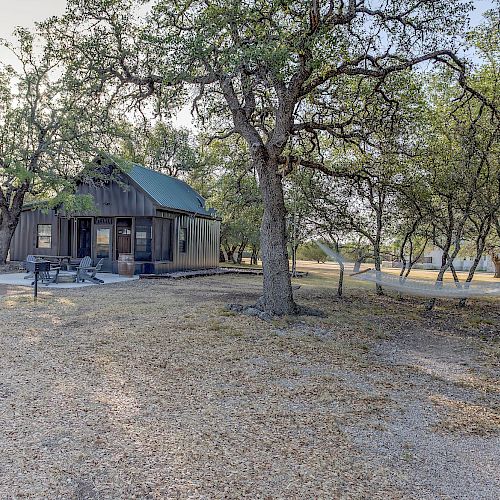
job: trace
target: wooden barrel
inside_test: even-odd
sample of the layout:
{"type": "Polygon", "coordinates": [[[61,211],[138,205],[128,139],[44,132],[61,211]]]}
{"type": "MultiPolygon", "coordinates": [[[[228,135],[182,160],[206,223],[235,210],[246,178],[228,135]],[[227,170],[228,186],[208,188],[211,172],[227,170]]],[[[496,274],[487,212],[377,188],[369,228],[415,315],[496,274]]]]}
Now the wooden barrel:
{"type": "Polygon", "coordinates": [[[133,254],[124,254],[120,253],[118,259],[118,271],[119,275],[124,276],[133,277],[135,270],[135,265],[134,258],[133,254]]]}

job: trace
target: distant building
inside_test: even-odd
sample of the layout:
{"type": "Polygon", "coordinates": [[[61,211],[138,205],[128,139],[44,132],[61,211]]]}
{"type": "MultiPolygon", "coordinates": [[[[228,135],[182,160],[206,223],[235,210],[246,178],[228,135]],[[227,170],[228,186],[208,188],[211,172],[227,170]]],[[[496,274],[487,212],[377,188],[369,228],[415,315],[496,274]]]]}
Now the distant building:
{"type": "MultiPolygon", "coordinates": [[[[439,269],[442,264],[443,251],[439,248],[434,246],[430,251],[425,252],[422,261],[422,267],[425,269],[439,269]]],[[[469,271],[474,261],[474,257],[467,256],[465,257],[458,257],[454,259],[453,264],[454,268],[458,271],[469,271]]],[[[477,267],[477,271],[495,272],[495,265],[490,255],[483,255],[477,267]]]]}
{"type": "Polygon", "coordinates": [[[176,270],[218,267],[220,240],[220,221],[213,210],[205,208],[205,200],[185,182],[135,164],[130,169],[119,173],[117,180],[101,183],[78,183],[77,194],[92,194],[97,213],[89,214],[66,214],[64,208],[47,210],[24,208],[10,248],[10,258],[14,261],[24,261],[27,255],[50,255],[69,256],[76,259],[91,256],[95,262],[103,258],[103,271],[117,272],[119,254],[133,254],[136,273],[162,273],[176,270]]]}

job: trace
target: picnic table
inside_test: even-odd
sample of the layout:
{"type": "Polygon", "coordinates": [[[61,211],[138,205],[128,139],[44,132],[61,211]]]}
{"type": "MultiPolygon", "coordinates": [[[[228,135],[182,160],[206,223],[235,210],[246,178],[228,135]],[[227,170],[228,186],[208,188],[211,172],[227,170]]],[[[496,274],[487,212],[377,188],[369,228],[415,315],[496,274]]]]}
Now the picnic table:
{"type": "Polygon", "coordinates": [[[71,263],[72,258],[71,256],[63,255],[33,255],[36,259],[45,260],[51,262],[51,264],[54,264],[61,268],[65,268],[68,269],[71,263]]]}

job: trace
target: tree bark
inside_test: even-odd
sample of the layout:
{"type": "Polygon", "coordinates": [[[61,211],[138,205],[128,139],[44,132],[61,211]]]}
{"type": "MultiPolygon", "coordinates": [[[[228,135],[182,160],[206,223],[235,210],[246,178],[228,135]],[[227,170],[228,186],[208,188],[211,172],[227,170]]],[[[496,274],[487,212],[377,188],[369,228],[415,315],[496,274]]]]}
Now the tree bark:
{"type": "Polygon", "coordinates": [[[343,285],[345,268],[344,263],[340,260],[338,260],[339,266],[339,273],[338,288],[337,293],[338,297],[342,297],[343,295],[343,285]]]}
{"type": "Polygon", "coordinates": [[[335,249],[335,258],[339,266],[339,276],[337,294],[340,299],[343,294],[343,285],[345,268],[344,263],[341,257],[340,253],[340,249],[338,241],[331,236],[329,238],[333,241],[335,249]]]}
{"type": "MultiPolygon", "coordinates": [[[[469,270],[469,272],[465,282],[465,287],[468,287],[474,276],[476,270],[479,264],[484,252],[486,244],[486,240],[490,232],[492,222],[491,217],[486,218],[488,219],[482,220],[479,224],[475,225],[478,230],[478,235],[475,242],[476,250],[476,254],[473,262],[469,270]]],[[[462,297],[459,302],[459,307],[465,307],[467,299],[462,297]]]]}
{"type": "Polygon", "coordinates": [[[258,265],[258,248],[256,245],[252,245],[251,266],[252,265],[258,265]]]}
{"type": "Polygon", "coordinates": [[[360,267],[364,260],[364,257],[359,257],[355,262],[353,268],[353,272],[358,272],[360,271],[360,267]]]}
{"type": "MultiPolygon", "coordinates": [[[[484,241],[482,247],[482,248],[479,249],[474,260],[472,264],[465,282],[467,288],[467,286],[472,280],[483,253],[484,247],[484,241]]],[[[467,299],[465,298],[461,298],[459,302],[459,307],[465,307],[467,299]]]]}
{"type": "Polygon", "coordinates": [[[236,263],[235,259],[234,258],[234,253],[236,249],[236,246],[231,246],[227,245],[226,248],[227,261],[230,263],[236,263]]]}
{"type": "Polygon", "coordinates": [[[299,245],[295,243],[292,242],[291,248],[292,252],[292,267],[291,271],[292,277],[296,277],[297,275],[297,250],[299,245]]]}
{"type": "Polygon", "coordinates": [[[21,212],[21,203],[18,203],[18,207],[12,207],[10,211],[6,209],[2,210],[3,214],[0,217],[0,264],[4,264],[6,263],[10,247],[11,241],[19,221],[21,212]]]}
{"type": "MultiPolygon", "coordinates": [[[[453,266],[453,262],[457,255],[460,249],[460,245],[456,243],[454,250],[450,255],[449,251],[451,244],[450,242],[443,251],[442,265],[438,273],[436,281],[436,286],[442,286],[445,272],[451,267],[452,272],[454,276],[455,283],[457,283],[458,277],[455,270],[453,266]]],[[[434,307],[436,302],[436,298],[434,297],[429,300],[425,310],[432,310],[434,307]]],[[[451,242],[451,236],[450,239],[451,242]]]]}
{"type": "Polygon", "coordinates": [[[426,238],[426,239],[420,250],[413,259],[413,243],[411,244],[412,248],[408,265],[406,272],[403,278],[403,282],[407,279],[414,266],[422,256],[424,252],[428,242],[428,238],[426,238]]]}
{"type": "Polygon", "coordinates": [[[500,258],[498,257],[497,257],[493,259],[495,266],[495,272],[494,277],[496,278],[500,278],[500,258]]]}
{"type": "Polygon", "coordinates": [[[12,198],[7,197],[0,187],[0,264],[5,264],[7,260],[8,255],[12,238],[19,222],[24,201],[25,196],[29,188],[29,181],[25,180],[20,187],[17,188],[12,198]]]}
{"type": "Polygon", "coordinates": [[[289,261],[287,249],[286,213],[283,191],[282,179],[277,167],[270,162],[262,159],[256,162],[259,176],[259,184],[263,199],[264,211],[261,226],[261,252],[263,268],[263,289],[262,306],[267,313],[278,315],[294,314],[298,311],[295,302],[294,304],[289,267],[289,261]]]}
{"type": "MultiPolygon", "coordinates": [[[[377,224],[376,235],[374,243],[374,252],[375,270],[377,271],[377,278],[379,278],[379,274],[381,271],[381,257],[380,250],[382,238],[383,220],[383,211],[385,204],[385,195],[379,192],[378,193],[378,203],[373,204],[372,201],[372,205],[376,210],[377,220],[377,224]]],[[[383,295],[383,288],[378,282],[376,285],[376,291],[377,295],[383,295]]]]}
{"type": "Polygon", "coordinates": [[[242,263],[243,253],[247,243],[246,241],[243,241],[238,248],[236,260],[236,263],[240,264],[242,263]]]}
{"type": "Polygon", "coordinates": [[[454,266],[452,262],[450,265],[450,270],[452,273],[453,278],[456,285],[459,286],[460,286],[460,281],[458,275],[454,266]]]}
{"type": "Polygon", "coordinates": [[[3,219],[0,225],[0,264],[5,264],[7,260],[11,242],[17,223],[12,227],[8,220],[3,219]]]}
{"type": "MultiPolygon", "coordinates": [[[[379,274],[381,271],[381,262],[380,249],[377,243],[375,246],[374,244],[374,259],[375,269],[379,274]]],[[[382,286],[378,283],[376,283],[376,291],[377,295],[383,295],[383,290],[382,286]]]]}
{"type": "Polygon", "coordinates": [[[226,258],[225,257],[224,252],[221,247],[220,249],[219,256],[219,262],[226,262],[226,258]]]}

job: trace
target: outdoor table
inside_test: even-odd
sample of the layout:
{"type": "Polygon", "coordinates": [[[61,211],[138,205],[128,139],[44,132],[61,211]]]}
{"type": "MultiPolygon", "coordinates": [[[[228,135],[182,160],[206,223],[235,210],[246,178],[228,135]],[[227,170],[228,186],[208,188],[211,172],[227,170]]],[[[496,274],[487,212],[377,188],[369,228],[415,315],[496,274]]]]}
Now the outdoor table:
{"type": "Polygon", "coordinates": [[[72,258],[71,256],[51,255],[34,255],[34,256],[37,260],[39,259],[51,261],[56,261],[51,263],[62,268],[68,269],[72,258]]]}

